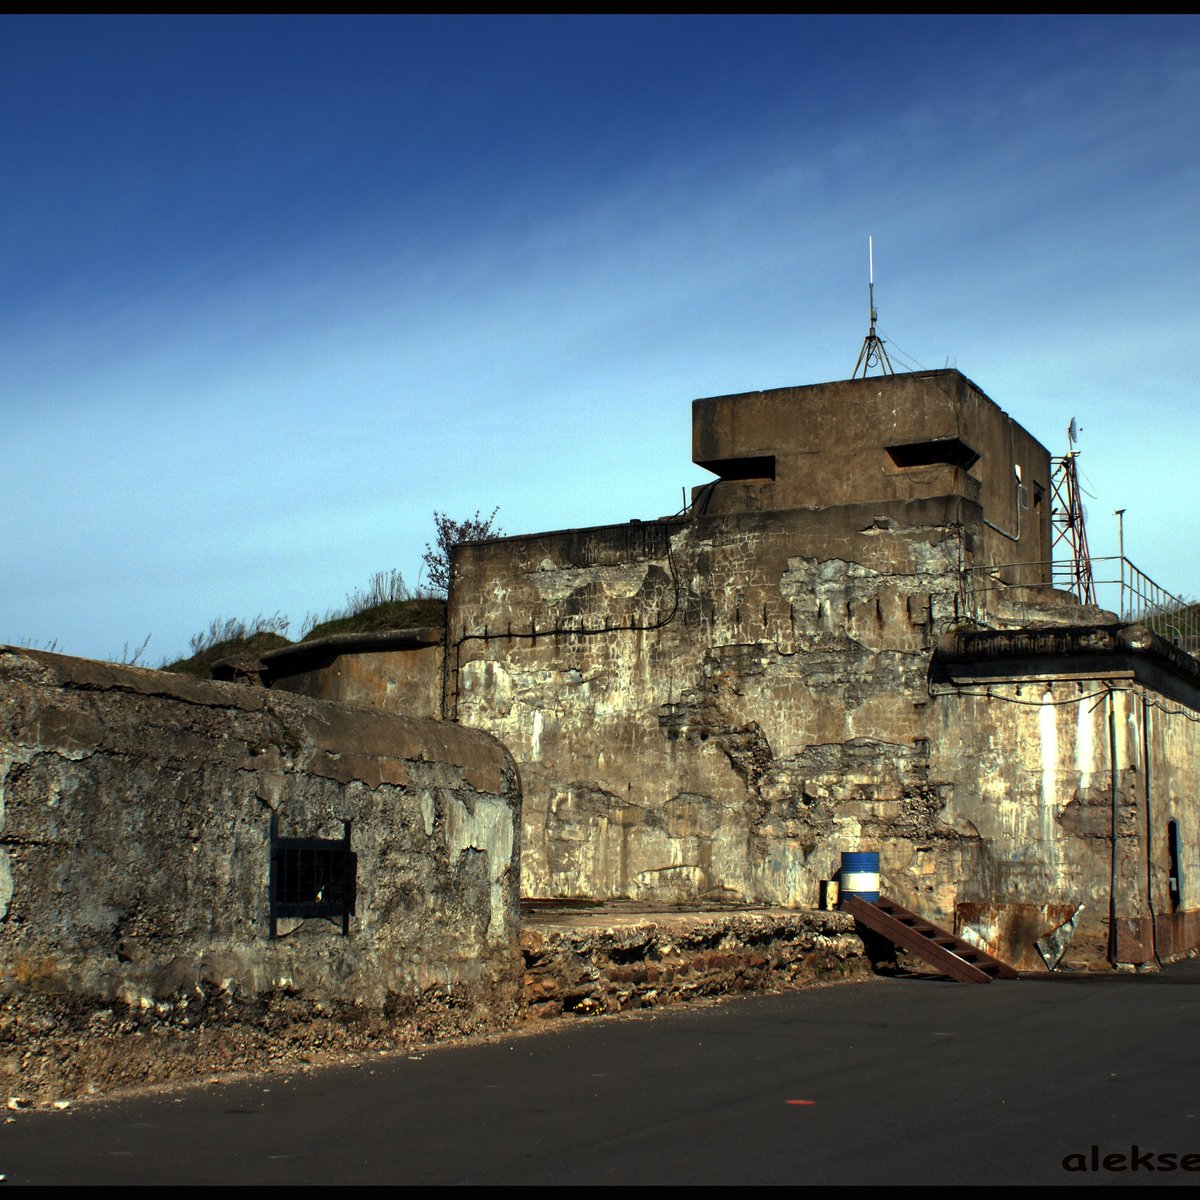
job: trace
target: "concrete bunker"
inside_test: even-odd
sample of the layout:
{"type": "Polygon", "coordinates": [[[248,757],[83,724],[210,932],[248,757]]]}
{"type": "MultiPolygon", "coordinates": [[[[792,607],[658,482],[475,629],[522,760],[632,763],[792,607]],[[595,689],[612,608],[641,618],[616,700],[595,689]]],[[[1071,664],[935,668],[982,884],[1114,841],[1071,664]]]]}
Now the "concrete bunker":
{"type": "MultiPolygon", "coordinates": [[[[518,898],[730,913],[703,935],[686,964],[746,983],[778,958],[797,980],[821,963],[852,971],[856,943],[845,915],[811,913],[845,849],[878,851],[885,891],[901,904],[1022,967],[1166,962],[1200,946],[1196,808],[1200,665],[1144,624],[1082,603],[1053,586],[1050,454],[959,371],[935,371],[708,398],[693,403],[693,460],[715,472],[682,513],[659,519],[502,538],[455,547],[445,627],[335,636],[229,668],[252,688],[1,648],[0,939],[9,994],[112,999],[155,1007],[218,991],[256,1014],[308,1004],[476,1027],[509,1019],[525,1000],[552,1008],[583,992],[553,993],[550,964],[582,952],[571,937],[518,946],[518,898]],[[330,922],[278,911],[274,938],[267,881],[273,836],[335,845],[351,829],[354,907],[330,922]],[[789,950],[715,949],[704,940],[751,935],[789,950]],[[746,908],[772,914],[737,925],[746,908]]],[[[619,939],[587,951],[632,973],[604,1002],[641,1004],[660,984],[619,939]]],[[[629,935],[654,947],[664,931],[629,935]]]]}
{"type": "Polygon", "coordinates": [[[218,992],[231,1020],[241,1008],[254,1021],[273,1010],[369,1012],[418,1022],[432,1013],[468,1028],[508,1019],[519,1007],[517,859],[520,794],[516,765],[497,740],[480,731],[368,709],[354,710],[300,696],[2,647],[0,677],[5,702],[0,729],[0,943],[6,992],[185,1010],[218,992]],[[354,861],[351,896],[332,894],[349,876],[313,859],[321,847],[343,846],[354,861]],[[290,869],[301,892],[272,906],[272,875],[290,869]],[[278,851],[299,841],[309,854],[289,868],[278,851]]]}
{"type": "MultiPolygon", "coordinates": [[[[490,731],[510,749],[523,776],[522,894],[539,899],[627,900],[643,904],[813,907],[843,848],[879,849],[887,887],[901,903],[989,944],[994,952],[1037,967],[1036,941],[1069,926],[1078,962],[1141,962],[1185,953],[1197,945],[1195,885],[1195,694],[1190,655],[1175,655],[1149,631],[1053,588],[1050,454],[963,374],[950,369],[715,397],[693,403],[693,460],[716,474],[675,517],[461,544],[454,554],[441,680],[417,702],[451,722],[490,731]],[[966,663],[987,644],[994,675],[981,687],[966,663]],[[1124,639],[1111,655],[1079,648],[1124,639]],[[1022,639],[1049,639],[1033,661],[1022,639]]],[[[368,703],[392,704],[380,688],[368,703]]]]}

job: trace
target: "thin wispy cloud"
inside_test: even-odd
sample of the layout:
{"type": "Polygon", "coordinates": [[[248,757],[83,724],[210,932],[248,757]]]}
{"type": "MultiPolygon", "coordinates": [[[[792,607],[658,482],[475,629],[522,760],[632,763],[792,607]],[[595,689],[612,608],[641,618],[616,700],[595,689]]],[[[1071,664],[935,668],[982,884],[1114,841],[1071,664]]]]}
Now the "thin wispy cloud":
{"type": "Polygon", "coordinates": [[[153,628],[158,653],[173,654],[216,613],[303,612],[331,605],[377,569],[399,567],[414,579],[435,506],[460,513],[497,505],[510,532],[655,515],[678,508],[680,488],[707,477],[690,464],[689,400],[696,396],[845,377],[866,327],[866,234],[875,234],[880,325],[909,360],[931,368],[954,363],[1053,449],[1072,414],[1085,424],[1085,465],[1129,510],[1147,559],[1170,587],[1197,592],[1200,580],[1160,515],[1187,479],[1139,414],[1167,427],[1173,450],[1200,437],[1189,399],[1198,354],[1187,329],[1195,278],[1197,170],[1186,152],[1200,85],[1200,26],[1192,19],[595,19],[314,21],[206,19],[152,22],[23,23],[15,40],[28,62],[6,76],[24,121],[0,134],[18,183],[1,202],[0,262],[10,285],[0,303],[0,406],[13,451],[0,488],[11,519],[0,540],[12,581],[0,603],[0,638],[58,639],[71,652],[100,654],[153,628]],[[61,106],[47,99],[67,72],[61,106]]]}

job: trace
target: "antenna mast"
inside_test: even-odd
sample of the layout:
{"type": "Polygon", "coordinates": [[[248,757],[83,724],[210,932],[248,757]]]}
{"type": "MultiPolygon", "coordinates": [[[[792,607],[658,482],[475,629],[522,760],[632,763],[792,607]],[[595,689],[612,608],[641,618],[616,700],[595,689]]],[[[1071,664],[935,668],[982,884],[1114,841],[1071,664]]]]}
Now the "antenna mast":
{"type": "Polygon", "coordinates": [[[1080,603],[1093,605],[1097,603],[1077,469],[1077,459],[1080,452],[1076,449],[1077,433],[1076,421],[1073,417],[1068,428],[1069,449],[1065,456],[1052,458],[1052,520],[1053,532],[1052,552],[1063,542],[1068,548],[1067,560],[1056,568],[1060,576],[1068,576],[1063,581],[1080,603]]]}
{"type": "Polygon", "coordinates": [[[873,297],[873,237],[869,236],[869,331],[863,343],[851,378],[856,378],[861,367],[864,380],[872,367],[878,367],[882,374],[892,375],[894,372],[882,340],[877,336],[875,325],[877,318],[873,297]]]}

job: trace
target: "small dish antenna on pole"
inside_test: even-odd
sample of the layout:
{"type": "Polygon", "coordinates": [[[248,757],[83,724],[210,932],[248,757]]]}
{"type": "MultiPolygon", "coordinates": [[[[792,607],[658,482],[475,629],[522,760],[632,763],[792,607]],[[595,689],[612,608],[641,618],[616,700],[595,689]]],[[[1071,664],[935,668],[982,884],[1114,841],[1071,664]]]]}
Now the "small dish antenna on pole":
{"type": "Polygon", "coordinates": [[[869,236],[869,331],[863,343],[851,378],[857,378],[860,368],[864,379],[872,367],[878,367],[883,375],[895,374],[883,343],[876,333],[877,314],[873,298],[873,237],[869,236]]]}

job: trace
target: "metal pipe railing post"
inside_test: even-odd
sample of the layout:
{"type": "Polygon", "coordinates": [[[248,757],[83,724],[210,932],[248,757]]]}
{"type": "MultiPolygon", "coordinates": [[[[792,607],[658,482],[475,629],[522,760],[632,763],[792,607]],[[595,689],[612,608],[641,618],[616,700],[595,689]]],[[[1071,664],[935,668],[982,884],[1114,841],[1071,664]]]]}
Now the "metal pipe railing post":
{"type": "Polygon", "coordinates": [[[1125,564],[1123,526],[1123,519],[1126,509],[1117,509],[1114,514],[1117,518],[1118,524],[1118,552],[1120,571],[1120,586],[1118,615],[1124,618],[1126,614],[1125,597],[1125,564]]]}

